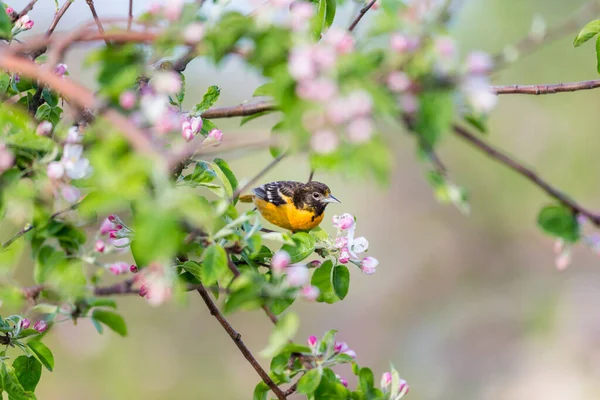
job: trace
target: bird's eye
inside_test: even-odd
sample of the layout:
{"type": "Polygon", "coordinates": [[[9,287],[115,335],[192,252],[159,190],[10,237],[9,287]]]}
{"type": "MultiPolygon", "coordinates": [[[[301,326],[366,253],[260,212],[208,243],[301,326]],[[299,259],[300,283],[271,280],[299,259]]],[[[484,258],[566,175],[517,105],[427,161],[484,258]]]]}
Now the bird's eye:
{"type": "Polygon", "coordinates": [[[313,194],[313,198],[315,199],[319,199],[321,196],[321,194],[317,192],[314,192],[313,194]]]}

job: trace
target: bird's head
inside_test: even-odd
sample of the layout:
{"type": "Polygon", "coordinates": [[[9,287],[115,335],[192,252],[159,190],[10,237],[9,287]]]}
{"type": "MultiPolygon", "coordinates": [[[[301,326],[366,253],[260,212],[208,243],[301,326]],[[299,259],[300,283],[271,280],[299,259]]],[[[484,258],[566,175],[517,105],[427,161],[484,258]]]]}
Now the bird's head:
{"type": "Polygon", "coordinates": [[[329,187],[321,182],[311,181],[296,190],[293,200],[296,206],[301,209],[306,209],[315,211],[318,216],[324,211],[326,206],[331,203],[342,203],[332,195],[329,187]]]}

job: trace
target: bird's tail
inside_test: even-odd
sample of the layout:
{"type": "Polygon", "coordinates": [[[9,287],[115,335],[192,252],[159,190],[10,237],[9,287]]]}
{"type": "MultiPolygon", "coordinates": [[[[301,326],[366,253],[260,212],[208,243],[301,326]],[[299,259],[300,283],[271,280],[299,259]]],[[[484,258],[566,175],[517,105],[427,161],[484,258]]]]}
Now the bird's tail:
{"type": "Polygon", "coordinates": [[[249,203],[253,202],[253,195],[249,194],[250,195],[243,195],[238,198],[239,201],[245,203],[249,203]]]}

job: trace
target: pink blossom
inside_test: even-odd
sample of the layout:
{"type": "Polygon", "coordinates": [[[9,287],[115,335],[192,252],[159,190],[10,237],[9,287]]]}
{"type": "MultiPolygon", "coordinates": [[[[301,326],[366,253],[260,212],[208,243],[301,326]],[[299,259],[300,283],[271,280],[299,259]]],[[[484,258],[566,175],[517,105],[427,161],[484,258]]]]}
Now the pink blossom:
{"type": "Polygon", "coordinates": [[[313,349],[315,349],[318,343],[318,340],[316,336],[312,335],[308,337],[308,345],[313,349]]]}
{"type": "Polygon", "coordinates": [[[13,154],[4,144],[0,144],[0,173],[1,173],[12,167],[14,162],[15,158],[13,154]]]}
{"type": "Polygon", "coordinates": [[[291,266],[286,269],[286,275],[285,280],[287,284],[292,287],[298,287],[306,285],[308,283],[310,276],[308,268],[304,266],[291,266]]]}
{"type": "Polygon", "coordinates": [[[144,297],[146,297],[148,294],[148,287],[145,285],[141,285],[139,289],[139,296],[144,297]]]}
{"type": "MultiPolygon", "coordinates": [[[[161,71],[157,72],[151,82],[154,88],[158,93],[171,94],[175,94],[179,92],[182,88],[182,84],[180,76],[178,73],[171,71],[161,71]]],[[[172,2],[167,3],[171,4],[172,2]]]]}
{"type": "Polygon", "coordinates": [[[108,268],[111,273],[115,275],[120,275],[125,273],[130,270],[129,269],[129,265],[127,263],[123,262],[116,262],[112,264],[108,267],[108,268]]]}
{"type": "Polygon", "coordinates": [[[411,85],[411,81],[406,74],[402,72],[394,71],[388,75],[387,79],[387,83],[388,87],[391,91],[399,93],[407,91],[411,85]]]}
{"type": "Polygon", "coordinates": [[[186,42],[191,43],[195,43],[199,42],[203,39],[205,31],[204,25],[197,23],[192,23],[185,28],[183,32],[183,37],[186,42]]]}
{"type": "Polygon", "coordinates": [[[23,318],[20,322],[20,327],[21,329],[25,329],[29,328],[30,324],[30,320],[26,318],[23,318]]]}
{"type": "Polygon", "coordinates": [[[72,204],[77,202],[81,196],[81,193],[79,189],[74,186],[70,185],[63,185],[61,188],[61,194],[64,199],[68,202],[72,204]]]}
{"type": "Polygon", "coordinates": [[[105,244],[104,241],[100,240],[97,240],[95,244],[95,251],[100,253],[104,252],[105,248],[105,244]]]}
{"type": "Polygon", "coordinates": [[[336,377],[339,381],[344,387],[348,387],[348,383],[346,379],[342,378],[341,376],[336,374],[336,377]]]}
{"type": "Polygon", "coordinates": [[[328,104],[326,110],[326,114],[328,119],[331,123],[335,125],[339,125],[344,123],[349,120],[352,116],[352,110],[350,109],[348,101],[344,98],[338,97],[328,104]]]}
{"type": "Polygon", "coordinates": [[[112,214],[107,217],[108,221],[111,221],[109,222],[114,223],[118,221],[119,219],[120,218],[116,215],[112,214]]]}
{"type": "Polygon", "coordinates": [[[313,134],[310,141],[311,147],[316,153],[324,154],[328,154],[334,152],[337,148],[339,144],[339,139],[338,135],[334,132],[326,129],[327,130],[319,130],[313,134]]]}
{"type": "Polygon", "coordinates": [[[41,320],[34,324],[34,329],[41,333],[42,333],[47,330],[48,325],[47,324],[45,321],[41,320]]]}
{"type": "Polygon", "coordinates": [[[349,123],[346,130],[347,136],[349,141],[357,144],[366,142],[370,140],[372,136],[373,132],[373,125],[371,119],[367,118],[358,118],[349,123]]]}
{"type": "Polygon", "coordinates": [[[418,48],[419,44],[419,39],[415,37],[409,37],[399,33],[395,33],[390,36],[390,47],[396,52],[401,54],[414,51],[418,48]]]}
{"type": "Polygon", "coordinates": [[[347,30],[338,28],[337,27],[333,27],[325,34],[324,41],[329,44],[335,49],[338,54],[344,54],[348,53],[352,51],[354,46],[354,42],[353,38],[347,30]]]}
{"type": "Polygon", "coordinates": [[[138,273],[139,269],[138,269],[137,265],[132,264],[129,268],[130,272],[134,274],[138,273]]]}
{"type": "Polygon", "coordinates": [[[419,103],[417,97],[412,94],[407,93],[407,94],[402,95],[400,98],[400,106],[402,110],[406,113],[411,114],[415,113],[418,109],[419,107],[419,103]]]}
{"type": "Polygon", "coordinates": [[[182,136],[185,141],[189,142],[195,138],[195,136],[190,127],[189,129],[184,129],[182,132],[182,136]]]}
{"type": "Polygon", "coordinates": [[[221,131],[218,129],[214,129],[209,132],[209,133],[204,143],[208,146],[210,145],[214,146],[218,146],[222,143],[223,139],[223,135],[221,131]]]}
{"type": "Polygon", "coordinates": [[[283,250],[279,250],[281,251],[276,252],[273,257],[271,261],[271,267],[273,272],[278,273],[282,273],[285,268],[289,266],[291,259],[289,253],[283,250]]]}
{"type": "Polygon", "coordinates": [[[301,291],[302,296],[305,300],[310,301],[315,301],[318,297],[320,292],[318,288],[314,286],[310,285],[306,286],[304,286],[301,291]]]}
{"type": "Polygon", "coordinates": [[[328,71],[334,67],[336,63],[336,54],[329,49],[324,46],[318,44],[313,47],[312,52],[312,59],[317,66],[323,71],[328,71]]]}
{"type": "Polygon", "coordinates": [[[409,389],[410,389],[408,384],[405,380],[401,379],[400,380],[396,399],[398,399],[398,400],[405,396],[409,391],[409,389]]]}
{"type": "Polygon", "coordinates": [[[476,51],[468,54],[467,58],[466,63],[467,72],[471,74],[488,74],[492,70],[493,66],[493,62],[490,56],[484,52],[476,51]]]}
{"type": "Polygon", "coordinates": [[[7,7],[6,9],[6,13],[10,15],[11,14],[15,11],[14,10],[12,7],[7,7]]]}
{"type": "MultiPolygon", "coordinates": [[[[109,218],[104,219],[100,227],[100,234],[103,235],[107,235],[110,231],[114,229],[114,225],[110,217],[112,217],[112,216],[107,217],[109,218]]],[[[113,221],[114,221],[114,217],[113,216],[113,221]]]]}
{"type": "Polygon", "coordinates": [[[372,111],[373,106],[373,102],[372,98],[366,91],[362,90],[358,90],[351,93],[348,97],[348,106],[353,114],[357,116],[363,116],[370,115],[372,111]]]}
{"type": "Polygon", "coordinates": [[[305,100],[309,100],[321,102],[329,101],[336,95],[338,90],[336,82],[328,78],[321,77],[313,80],[306,80],[300,81],[296,88],[296,94],[301,98],[305,100]]]}
{"type": "Polygon", "coordinates": [[[59,162],[54,161],[50,163],[49,163],[47,167],[47,174],[48,178],[53,180],[57,180],[61,179],[64,175],[65,174],[65,170],[63,164],[59,162]]]}
{"type": "Polygon", "coordinates": [[[81,142],[83,137],[80,132],[78,127],[76,126],[71,126],[67,132],[66,143],[71,144],[76,144],[81,142]]]}
{"type": "Polygon", "coordinates": [[[344,353],[345,354],[351,357],[351,358],[356,359],[357,356],[355,351],[353,350],[348,350],[342,353],[344,353]]]}
{"type": "Polygon", "coordinates": [[[182,13],[184,5],[184,0],[170,0],[165,3],[164,9],[164,14],[166,18],[170,21],[175,21],[179,19],[182,13]]]}
{"type": "Polygon", "coordinates": [[[64,76],[67,71],[68,66],[66,65],[68,64],[59,63],[55,68],[55,74],[59,76],[64,76]]]}
{"type": "Polygon", "coordinates": [[[340,236],[342,237],[337,237],[335,240],[335,247],[339,249],[340,249],[344,248],[348,246],[348,240],[347,236],[340,236]]]}
{"type": "Polygon", "coordinates": [[[435,49],[439,53],[441,57],[449,59],[454,57],[456,54],[456,45],[454,39],[448,36],[442,36],[435,39],[434,44],[435,49]]]}
{"type": "Polygon", "coordinates": [[[345,264],[349,262],[350,260],[350,254],[347,248],[342,248],[338,260],[340,263],[345,264]]]}
{"type": "Polygon", "coordinates": [[[361,262],[361,268],[362,272],[368,275],[370,275],[374,274],[379,263],[378,260],[373,257],[365,257],[361,262]]]}
{"type": "Polygon", "coordinates": [[[137,100],[137,98],[136,94],[132,91],[125,91],[120,95],[119,99],[119,103],[122,108],[126,110],[130,110],[134,108],[137,100]]]}
{"type": "Polygon", "coordinates": [[[130,243],[129,238],[125,237],[124,237],[119,238],[110,240],[111,245],[118,249],[122,251],[126,250],[130,243]]]}
{"type": "Polygon", "coordinates": [[[291,15],[291,24],[292,30],[298,31],[308,28],[308,24],[310,19],[314,14],[314,7],[311,3],[303,1],[297,1],[292,3],[290,7],[291,15]]]}
{"type": "Polygon", "coordinates": [[[345,352],[349,350],[349,347],[346,342],[335,342],[334,347],[334,352],[337,353],[341,353],[345,352]]]}
{"type": "Polygon", "coordinates": [[[47,121],[43,121],[37,126],[36,130],[36,134],[40,136],[47,136],[52,132],[53,126],[51,122],[47,121]]]}
{"type": "Polygon", "coordinates": [[[312,59],[312,52],[311,47],[306,46],[292,49],[289,58],[288,69],[290,74],[294,79],[299,80],[311,79],[315,77],[316,73],[316,69],[312,59]]]}
{"type": "Polygon", "coordinates": [[[390,372],[386,372],[382,374],[380,385],[384,389],[390,386],[392,381],[392,375],[390,372]]]}
{"type": "Polygon", "coordinates": [[[345,213],[344,214],[337,216],[337,215],[332,218],[334,226],[341,230],[347,230],[353,227],[355,223],[355,219],[354,218],[351,214],[345,213]]]}

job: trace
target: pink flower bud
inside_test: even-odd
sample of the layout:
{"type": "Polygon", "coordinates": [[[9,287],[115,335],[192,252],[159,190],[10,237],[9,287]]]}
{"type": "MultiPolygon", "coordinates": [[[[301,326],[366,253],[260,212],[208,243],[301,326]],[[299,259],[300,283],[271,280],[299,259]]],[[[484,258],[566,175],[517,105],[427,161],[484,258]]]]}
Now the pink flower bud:
{"type": "Polygon", "coordinates": [[[128,264],[124,262],[118,262],[111,264],[108,269],[112,274],[116,275],[120,275],[126,273],[130,268],[128,264]]]}
{"type": "Polygon", "coordinates": [[[310,285],[306,286],[304,286],[301,290],[302,297],[306,300],[309,301],[315,301],[318,297],[320,292],[318,288],[314,286],[310,285]]]}
{"type": "Polygon", "coordinates": [[[316,336],[312,335],[308,337],[308,344],[311,349],[315,349],[318,343],[318,340],[316,336]]]}
{"type": "Polygon", "coordinates": [[[339,249],[340,249],[344,248],[348,246],[348,238],[345,236],[341,236],[343,237],[337,237],[335,240],[335,247],[339,249]]]}
{"type": "Polygon", "coordinates": [[[24,28],[27,30],[32,29],[33,25],[34,27],[34,21],[32,20],[27,21],[24,25],[24,28]]]}
{"type": "Polygon", "coordinates": [[[382,389],[384,389],[390,386],[392,381],[392,375],[390,372],[386,372],[382,374],[382,375],[380,383],[382,389]]]}
{"type": "Polygon", "coordinates": [[[271,261],[271,267],[273,272],[278,274],[282,272],[285,268],[289,266],[291,259],[289,253],[283,250],[279,250],[281,251],[276,252],[273,257],[271,261]]]}
{"type": "Polygon", "coordinates": [[[14,156],[12,152],[4,145],[0,143],[0,173],[1,173],[10,168],[13,166],[15,157],[14,156]]]}
{"type": "Polygon", "coordinates": [[[113,217],[113,222],[114,220],[114,216],[109,216],[108,218],[104,219],[100,227],[100,233],[101,235],[105,235],[109,233],[114,227],[114,225],[111,221],[111,217],[113,217]]]}
{"type": "Polygon", "coordinates": [[[398,400],[405,396],[409,391],[409,389],[410,389],[408,384],[405,380],[401,379],[400,378],[399,386],[397,394],[397,397],[394,398],[398,400]]]}
{"type": "Polygon", "coordinates": [[[141,285],[139,290],[139,294],[141,297],[145,297],[148,293],[148,287],[145,285],[141,285]]]}
{"type": "Polygon", "coordinates": [[[101,240],[97,240],[95,244],[95,251],[100,253],[104,252],[105,248],[105,243],[101,240]]]}
{"type": "Polygon", "coordinates": [[[348,53],[352,51],[354,46],[354,42],[353,38],[347,30],[335,27],[331,27],[324,37],[324,41],[332,46],[338,54],[344,54],[348,53]]]}
{"type": "Polygon", "coordinates": [[[334,132],[325,128],[324,130],[320,130],[314,133],[311,138],[310,143],[312,150],[317,153],[324,154],[329,154],[333,152],[338,148],[339,144],[339,139],[338,135],[334,132]]]}
{"type": "Polygon", "coordinates": [[[309,268],[319,268],[322,264],[322,262],[318,260],[313,260],[309,262],[308,265],[309,268]]]}
{"type": "Polygon", "coordinates": [[[59,76],[64,76],[67,71],[68,66],[66,64],[60,63],[55,68],[55,74],[59,76]]]}
{"type": "Polygon", "coordinates": [[[348,387],[348,383],[346,379],[342,378],[341,376],[336,374],[336,377],[344,387],[348,387]]]}
{"type": "Polygon", "coordinates": [[[355,351],[353,350],[347,350],[344,352],[343,353],[349,356],[354,359],[356,359],[357,356],[355,351]]]}
{"type": "Polygon", "coordinates": [[[407,37],[403,35],[398,33],[395,33],[390,36],[390,47],[396,52],[400,53],[404,53],[408,51],[409,47],[409,41],[407,37]]]}
{"type": "Polygon", "coordinates": [[[119,103],[122,108],[126,110],[130,110],[134,108],[137,100],[137,98],[136,94],[132,91],[126,91],[122,93],[121,94],[119,98],[119,103]]]}
{"type": "Polygon", "coordinates": [[[30,324],[30,320],[26,318],[23,318],[20,322],[20,327],[21,329],[25,329],[29,328],[30,324]]]}
{"type": "Polygon", "coordinates": [[[340,253],[338,261],[343,264],[345,264],[349,262],[351,257],[349,252],[347,248],[343,248],[340,253]]]}
{"type": "Polygon", "coordinates": [[[119,224],[118,223],[115,227],[116,230],[120,230],[123,229],[123,225],[119,224]]]}
{"type": "Polygon", "coordinates": [[[362,272],[368,275],[370,275],[374,274],[379,263],[378,260],[373,257],[365,257],[361,262],[361,268],[362,272]]]}
{"type": "Polygon", "coordinates": [[[490,73],[493,67],[493,63],[491,58],[488,54],[484,52],[479,52],[477,51],[469,53],[467,57],[466,64],[467,73],[474,74],[486,74],[490,73]]]}
{"type": "Polygon", "coordinates": [[[190,121],[190,127],[193,133],[197,134],[201,130],[203,125],[203,121],[201,117],[192,117],[190,121]]]}
{"type": "Polygon", "coordinates": [[[183,36],[184,40],[188,43],[195,43],[199,42],[203,39],[205,31],[204,25],[197,23],[192,23],[185,28],[183,32],[183,36]]]}
{"type": "Polygon", "coordinates": [[[109,222],[114,223],[116,220],[117,222],[118,217],[115,215],[109,215],[107,218],[109,222]]]}
{"type": "Polygon", "coordinates": [[[11,14],[15,11],[14,10],[12,7],[7,7],[6,9],[6,13],[10,15],[11,14]]]}
{"type": "Polygon", "coordinates": [[[454,39],[448,36],[442,36],[435,39],[434,45],[436,50],[440,55],[441,57],[446,58],[453,58],[456,53],[456,47],[454,39]]]}
{"type": "Polygon", "coordinates": [[[350,142],[357,144],[364,143],[370,140],[373,134],[373,125],[371,119],[362,117],[354,120],[348,124],[346,131],[347,137],[350,142]]]}
{"type": "Polygon", "coordinates": [[[387,83],[388,87],[391,91],[399,93],[407,91],[411,85],[411,81],[406,74],[402,72],[394,71],[388,75],[387,79],[387,83]]]}
{"type": "Polygon", "coordinates": [[[372,98],[370,94],[363,90],[358,90],[351,93],[348,97],[348,106],[353,114],[357,116],[366,116],[371,114],[373,106],[373,102],[372,98]]]}
{"type": "Polygon", "coordinates": [[[345,352],[350,349],[349,348],[346,342],[335,342],[334,348],[334,352],[336,353],[340,353],[345,352]]]}
{"type": "Polygon", "coordinates": [[[43,121],[37,126],[36,130],[36,134],[40,136],[45,136],[49,135],[52,131],[53,126],[51,122],[47,121],[43,121]]]}
{"type": "Polygon", "coordinates": [[[34,324],[34,329],[41,333],[45,331],[46,331],[48,326],[46,322],[42,320],[40,320],[34,324]]]}
{"type": "Polygon", "coordinates": [[[59,162],[54,161],[54,162],[49,163],[47,167],[47,174],[48,178],[53,180],[57,180],[61,179],[64,175],[65,173],[65,169],[63,164],[59,162]]]}
{"type": "Polygon", "coordinates": [[[288,285],[292,287],[298,287],[306,285],[309,281],[310,276],[309,271],[305,266],[293,266],[286,269],[286,275],[285,280],[288,285]]]}
{"type": "Polygon", "coordinates": [[[188,142],[189,142],[194,139],[195,136],[191,129],[184,129],[182,132],[182,136],[185,141],[188,142]]]}
{"type": "Polygon", "coordinates": [[[183,0],[171,0],[165,3],[164,12],[165,16],[168,20],[172,22],[178,20],[182,13],[184,4],[183,0]]]}
{"type": "Polygon", "coordinates": [[[137,266],[135,265],[130,265],[130,269],[129,267],[131,273],[136,274],[139,270],[137,266]]]}
{"type": "Polygon", "coordinates": [[[117,231],[114,229],[112,229],[109,233],[109,238],[114,239],[118,238],[117,237],[117,231]]]}
{"type": "Polygon", "coordinates": [[[354,217],[350,214],[346,213],[343,214],[338,216],[337,215],[332,218],[334,226],[341,230],[347,230],[354,226],[355,222],[355,221],[354,217]]]}
{"type": "Polygon", "coordinates": [[[77,202],[81,196],[81,193],[79,189],[71,185],[63,185],[61,188],[61,194],[64,199],[68,202],[73,204],[77,202]]]}
{"type": "Polygon", "coordinates": [[[222,143],[223,139],[223,135],[221,131],[218,129],[214,129],[209,132],[209,133],[206,139],[205,140],[206,145],[209,145],[218,146],[222,143]]]}

